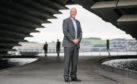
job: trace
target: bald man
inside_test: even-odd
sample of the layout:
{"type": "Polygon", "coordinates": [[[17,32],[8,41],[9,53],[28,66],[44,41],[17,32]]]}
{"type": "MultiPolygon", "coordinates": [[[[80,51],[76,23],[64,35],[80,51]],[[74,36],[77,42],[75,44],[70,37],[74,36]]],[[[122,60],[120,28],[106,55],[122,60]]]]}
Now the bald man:
{"type": "Polygon", "coordinates": [[[79,53],[80,44],[82,37],[82,31],[81,26],[79,21],[75,19],[75,17],[77,13],[77,12],[76,8],[71,8],[70,13],[70,17],[63,20],[63,33],[64,35],[63,42],[62,46],[64,47],[64,81],[67,82],[73,81],[80,82],[81,82],[81,80],[77,78],[77,68],[79,53]],[[70,79],[69,77],[71,77],[71,81],[70,79]],[[71,72],[70,70],[71,67],[71,72]]]}

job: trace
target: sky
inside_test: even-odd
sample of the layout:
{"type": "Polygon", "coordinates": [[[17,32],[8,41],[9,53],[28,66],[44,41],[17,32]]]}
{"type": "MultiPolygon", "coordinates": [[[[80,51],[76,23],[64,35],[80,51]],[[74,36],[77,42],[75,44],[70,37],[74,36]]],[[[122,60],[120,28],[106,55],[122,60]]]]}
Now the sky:
{"type": "Polygon", "coordinates": [[[44,43],[47,41],[48,42],[57,41],[58,38],[61,42],[63,39],[63,31],[62,24],[64,19],[69,17],[70,16],[70,12],[69,14],[71,8],[73,8],[73,7],[77,9],[77,14],[76,19],[80,21],[82,30],[83,32],[83,38],[94,37],[98,37],[104,40],[108,39],[121,38],[132,39],[132,37],[128,34],[127,34],[123,31],[119,29],[110,23],[108,22],[106,22],[102,19],[93,13],[85,9],[81,6],[76,4],[77,5],[66,5],[66,7],[70,8],[67,10],[68,9],[62,10],[58,10],[63,13],[61,14],[55,14],[53,15],[57,17],[57,19],[49,19],[47,20],[53,22],[49,24],[50,23],[42,24],[42,25],[46,27],[44,28],[39,28],[35,29],[41,31],[38,33],[32,33],[30,34],[34,36],[32,37],[26,37],[25,39],[32,42],[33,40],[33,42],[44,43]]]}

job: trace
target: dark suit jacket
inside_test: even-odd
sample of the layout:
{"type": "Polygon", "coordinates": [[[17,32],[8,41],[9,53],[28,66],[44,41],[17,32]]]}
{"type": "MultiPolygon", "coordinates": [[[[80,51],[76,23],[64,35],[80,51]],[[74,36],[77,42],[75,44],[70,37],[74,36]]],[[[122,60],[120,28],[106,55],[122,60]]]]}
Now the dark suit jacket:
{"type": "Polygon", "coordinates": [[[60,51],[60,42],[57,42],[56,45],[56,51],[60,51]]]}
{"type": "Polygon", "coordinates": [[[46,51],[48,50],[48,44],[44,44],[43,48],[45,52],[46,51]]]}
{"type": "Polygon", "coordinates": [[[73,39],[75,39],[75,31],[72,20],[71,21],[71,17],[64,19],[63,22],[63,32],[64,36],[62,46],[65,47],[72,47],[76,46],[79,47],[80,49],[80,44],[79,43],[81,42],[82,36],[82,31],[80,23],[77,19],[76,21],[77,27],[77,38],[80,40],[78,44],[76,45],[73,43],[73,39]]]}

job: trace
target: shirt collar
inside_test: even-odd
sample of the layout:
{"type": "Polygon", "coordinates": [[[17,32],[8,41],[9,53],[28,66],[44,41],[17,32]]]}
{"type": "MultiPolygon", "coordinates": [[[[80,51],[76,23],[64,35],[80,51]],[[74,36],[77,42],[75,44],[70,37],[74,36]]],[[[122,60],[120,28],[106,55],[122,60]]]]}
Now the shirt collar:
{"type": "Polygon", "coordinates": [[[70,15],[71,20],[76,21],[76,19],[73,19],[70,15]]]}

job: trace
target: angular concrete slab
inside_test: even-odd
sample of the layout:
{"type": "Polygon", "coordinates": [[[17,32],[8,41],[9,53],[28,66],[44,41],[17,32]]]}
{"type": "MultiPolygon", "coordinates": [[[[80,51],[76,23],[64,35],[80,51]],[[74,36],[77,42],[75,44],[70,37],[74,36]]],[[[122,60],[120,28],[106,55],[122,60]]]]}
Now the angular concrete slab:
{"type": "Polygon", "coordinates": [[[137,0],[119,0],[118,5],[116,6],[121,7],[137,7],[137,0]]]}
{"type": "Polygon", "coordinates": [[[118,22],[128,22],[137,21],[137,14],[135,15],[124,15],[120,17],[117,21],[118,22]]]}
{"type": "Polygon", "coordinates": [[[117,3],[117,1],[103,1],[99,2],[96,2],[92,7],[91,5],[91,9],[96,9],[101,8],[99,9],[104,8],[115,8],[117,3]]]}

